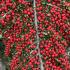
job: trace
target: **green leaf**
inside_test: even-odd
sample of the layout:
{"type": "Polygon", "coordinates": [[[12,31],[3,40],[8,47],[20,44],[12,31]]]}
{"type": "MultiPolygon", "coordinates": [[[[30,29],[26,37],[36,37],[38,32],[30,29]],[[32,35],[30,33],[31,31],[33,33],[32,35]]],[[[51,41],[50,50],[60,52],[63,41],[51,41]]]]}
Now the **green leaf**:
{"type": "Polygon", "coordinates": [[[39,66],[36,64],[34,64],[34,67],[37,68],[39,66]]]}
{"type": "Polygon", "coordinates": [[[31,47],[29,46],[31,45],[27,45],[27,48],[31,47]]]}
{"type": "Polygon", "coordinates": [[[60,28],[57,24],[56,26],[56,30],[59,31],[60,29],[60,28]]]}
{"type": "Polygon", "coordinates": [[[0,22],[0,28],[2,28],[2,24],[0,22]]]}
{"type": "Polygon", "coordinates": [[[4,46],[3,42],[0,42],[0,47],[4,46]]]}
{"type": "Polygon", "coordinates": [[[10,62],[12,58],[11,57],[7,57],[7,61],[10,62]]]}
{"type": "Polygon", "coordinates": [[[47,4],[48,3],[44,0],[42,3],[43,6],[46,6],[47,4]]]}
{"type": "Polygon", "coordinates": [[[44,2],[42,2],[43,5],[47,5],[46,4],[45,0],[44,2]]]}
{"type": "Polygon", "coordinates": [[[23,10],[24,9],[24,5],[23,4],[19,4],[17,7],[18,10],[23,10]]]}
{"type": "Polygon", "coordinates": [[[56,62],[56,66],[60,66],[61,64],[59,61],[55,60],[56,62]]]}
{"type": "Polygon", "coordinates": [[[47,15],[46,20],[50,21],[50,17],[48,16],[47,15]]]}
{"type": "Polygon", "coordinates": [[[61,40],[64,40],[65,38],[63,36],[61,40]]]}
{"type": "Polygon", "coordinates": [[[46,40],[50,38],[50,35],[45,35],[44,38],[46,40]]]}
{"type": "Polygon", "coordinates": [[[51,6],[48,6],[47,11],[46,9],[46,13],[49,13],[51,8],[51,6]]]}
{"type": "Polygon", "coordinates": [[[65,0],[68,2],[70,2],[70,0],[65,0]]]}
{"type": "Polygon", "coordinates": [[[3,42],[1,40],[0,43],[0,56],[3,56],[4,54],[5,46],[3,42]]]}
{"type": "Polygon", "coordinates": [[[22,55],[25,57],[29,56],[28,55],[28,53],[24,50],[22,50],[22,55]]]}
{"type": "Polygon", "coordinates": [[[12,2],[15,2],[17,0],[12,0],[12,2]]]}

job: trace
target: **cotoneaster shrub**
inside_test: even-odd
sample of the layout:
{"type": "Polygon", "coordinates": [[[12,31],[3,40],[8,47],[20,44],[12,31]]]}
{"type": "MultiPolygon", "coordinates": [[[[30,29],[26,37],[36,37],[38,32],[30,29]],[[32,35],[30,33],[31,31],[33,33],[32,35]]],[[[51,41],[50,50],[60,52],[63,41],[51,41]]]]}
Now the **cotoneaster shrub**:
{"type": "Polygon", "coordinates": [[[2,39],[0,48],[1,47],[3,46],[6,49],[0,52],[5,52],[1,54],[2,61],[3,60],[7,66],[7,70],[70,70],[70,65],[69,58],[70,60],[67,49],[70,47],[70,1],[68,0],[64,1],[66,0],[0,0],[0,39],[2,39]],[[2,45],[1,44],[4,44],[4,46],[2,45]]]}

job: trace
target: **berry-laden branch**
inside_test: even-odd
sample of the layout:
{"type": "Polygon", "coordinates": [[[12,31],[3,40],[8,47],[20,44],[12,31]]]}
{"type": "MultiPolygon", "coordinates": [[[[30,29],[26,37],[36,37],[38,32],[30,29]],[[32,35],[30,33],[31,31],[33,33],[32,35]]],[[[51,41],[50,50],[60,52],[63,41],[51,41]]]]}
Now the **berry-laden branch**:
{"type": "Polygon", "coordinates": [[[40,65],[40,70],[44,70],[44,68],[41,56],[39,44],[40,41],[38,28],[37,20],[37,16],[36,7],[36,1],[34,0],[34,5],[33,3],[34,7],[34,14],[35,24],[36,32],[37,44],[38,53],[39,57],[40,65]]]}

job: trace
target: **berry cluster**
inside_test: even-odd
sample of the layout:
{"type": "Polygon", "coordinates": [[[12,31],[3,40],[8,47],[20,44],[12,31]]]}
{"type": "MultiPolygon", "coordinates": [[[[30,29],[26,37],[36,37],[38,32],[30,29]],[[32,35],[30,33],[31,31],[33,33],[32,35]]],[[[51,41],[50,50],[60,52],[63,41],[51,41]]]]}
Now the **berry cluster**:
{"type": "Polygon", "coordinates": [[[7,63],[8,69],[9,70],[70,70],[70,66],[69,57],[66,52],[67,52],[67,48],[69,48],[70,42],[70,9],[70,4],[69,0],[36,0],[0,0],[0,38],[3,37],[3,42],[5,46],[4,55],[4,57],[7,63]]]}

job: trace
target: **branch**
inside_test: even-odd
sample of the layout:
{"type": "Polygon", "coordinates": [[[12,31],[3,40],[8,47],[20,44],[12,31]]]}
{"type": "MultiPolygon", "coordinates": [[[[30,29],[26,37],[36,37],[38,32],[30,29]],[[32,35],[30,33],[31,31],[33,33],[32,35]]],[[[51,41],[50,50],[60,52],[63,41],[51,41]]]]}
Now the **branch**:
{"type": "Polygon", "coordinates": [[[40,64],[40,70],[44,70],[44,68],[41,56],[39,44],[40,44],[39,32],[38,29],[37,18],[36,5],[36,1],[34,0],[33,4],[34,2],[33,6],[34,4],[34,16],[35,22],[34,20],[35,24],[36,34],[37,44],[38,52],[40,64]]]}
{"type": "Polygon", "coordinates": [[[10,9],[10,11],[4,14],[4,16],[0,17],[0,19],[4,19],[8,13],[9,14],[11,11],[10,9]]]}

